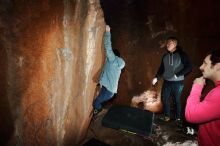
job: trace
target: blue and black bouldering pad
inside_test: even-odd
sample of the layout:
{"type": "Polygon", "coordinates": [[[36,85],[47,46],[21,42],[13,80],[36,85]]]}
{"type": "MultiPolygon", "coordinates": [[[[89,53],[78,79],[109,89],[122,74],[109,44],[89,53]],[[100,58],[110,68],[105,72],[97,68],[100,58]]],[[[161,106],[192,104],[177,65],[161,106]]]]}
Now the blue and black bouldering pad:
{"type": "Polygon", "coordinates": [[[115,129],[129,132],[145,136],[149,136],[152,132],[152,129],[154,117],[154,113],[144,110],[132,107],[121,105],[115,105],[111,106],[106,114],[103,118],[102,121],[102,125],[106,127],[115,129]]]}

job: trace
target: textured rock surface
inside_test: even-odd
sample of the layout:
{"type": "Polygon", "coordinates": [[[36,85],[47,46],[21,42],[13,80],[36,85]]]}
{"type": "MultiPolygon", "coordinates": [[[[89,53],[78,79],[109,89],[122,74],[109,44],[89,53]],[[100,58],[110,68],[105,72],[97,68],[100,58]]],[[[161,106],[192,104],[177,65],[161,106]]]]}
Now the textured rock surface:
{"type": "Polygon", "coordinates": [[[103,13],[98,0],[86,0],[78,1],[65,0],[61,1],[55,0],[36,0],[32,1],[9,0],[5,1],[1,1],[0,9],[1,49],[1,100],[6,103],[1,103],[1,117],[6,120],[0,122],[2,128],[5,124],[10,124],[11,130],[7,136],[13,135],[9,144],[14,145],[28,146],[32,145],[73,145],[82,140],[86,133],[91,118],[92,104],[98,74],[103,60],[102,45],[102,38],[105,26],[104,25],[103,13]],[[7,120],[12,121],[8,123],[7,120]]]}

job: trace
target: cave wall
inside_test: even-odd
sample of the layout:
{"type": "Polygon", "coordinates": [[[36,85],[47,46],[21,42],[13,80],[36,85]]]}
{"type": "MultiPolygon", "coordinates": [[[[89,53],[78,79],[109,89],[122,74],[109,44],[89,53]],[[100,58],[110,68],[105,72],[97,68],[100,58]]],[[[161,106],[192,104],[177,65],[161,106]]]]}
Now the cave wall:
{"type": "MultiPolygon", "coordinates": [[[[170,36],[176,36],[179,40],[179,44],[188,55],[193,65],[193,71],[186,77],[184,90],[182,96],[182,103],[184,105],[192,84],[193,79],[201,75],[198,67],[201,65],[206,53],[213,49],[213,48],[220,49],[220,29],[218,29],[220,22],[218,14],[220,11],[220,2],[217,0],[207,0],[203,1],[193,0],[162,0],[158,1],[152,0],[101,0],[102,5],[105,17],[106,23],[110,25],[112,29],[112,35],[113,47],[117,48],[121,53],[121,56],[125,59],[126,65],[124,72],[122,73],[117,96],[112,102],[122,104],[130,104],[132,96],[142,93],[144,90],[152,88],[151,86],[151,82],[159,67],[162,56],[166,51],[165,47],[165,39],[170,36]]],[[[157,89],[160,92],[162,81],[159,82],[157,89]]]]}
{"type": "Polygon", "coordinates": [[[0,108],[0,145],[13,145],[24,146],[39,145],[44,146],[67,145],[76,145],[84,138],[91,119],[92,103],[94,97],[96,84],[103,61],[102,40],[105,28],[104,23],[103,13],[98,0],[33,0],[29,1],[21,0],[0,0],[0,63],[1,67],[0,74],[0,93],[1,97],[0,108]]]}

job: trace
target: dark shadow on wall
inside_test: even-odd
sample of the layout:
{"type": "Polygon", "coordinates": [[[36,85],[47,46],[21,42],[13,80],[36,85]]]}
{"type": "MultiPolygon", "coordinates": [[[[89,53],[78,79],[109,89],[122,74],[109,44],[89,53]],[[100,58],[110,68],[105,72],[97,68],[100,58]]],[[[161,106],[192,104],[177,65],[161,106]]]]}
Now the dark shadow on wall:
{"type": "Polygon", "coordinates": [[[14,132],[14,123],[12,115],[12,112],[10,108],[10,104],[9,102],[7,90],[9,85],[8,84],[7,80],[8,74],[8,60],[7,56],[6,43],[8,43],[8,38],[9,38],[11,34],[10,32],[11,27],[10,23],[6,23],[10,20],[10,16],[9,10],[12,6],[10,1],[0,1],[0,11],[1,9],[0,16],[0,22],[1,20],[0,27],[1,31],[0,38],[0,145],[3,146],[8,145],[8,143],[12,136],[14,132]],[[10,29],[6,29],[9,28],[10,28],[10,29]]]}
{"type": "MultiPolygon", "coordinates": [[[[7,93],[7,89],[6,91],[7,85],[7,62],[6,53],[5,49],[0,49],[0,86],[0,145],[3,146],[7,145],[7,144],[11,137],[13,133],[14,129],[12,115],[10,109],[9,100],[8,102],[7,93]]],[[[1,45],[0,48],[3,48],[1,45]]]]}

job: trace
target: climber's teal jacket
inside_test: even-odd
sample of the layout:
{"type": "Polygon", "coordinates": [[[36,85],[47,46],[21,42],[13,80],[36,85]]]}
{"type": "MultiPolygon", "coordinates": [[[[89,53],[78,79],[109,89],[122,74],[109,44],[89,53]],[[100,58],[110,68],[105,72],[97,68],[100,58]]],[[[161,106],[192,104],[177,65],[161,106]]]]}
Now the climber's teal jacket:
{"type": "Polygon", "coordinates": [[[124,67],[125,65],[125,61],[121,58],[115,55],[112,49],[111,40],[111,36],[110,32],[105,32],[104,39],[104,45],[106,56],[106,58],[104,66],[102,70],[102,72],[100,78],[99,83],[103,86],[108,90],[113,93],[117,93],[118,83],[120,77],[121,71],[124,67]]]}

